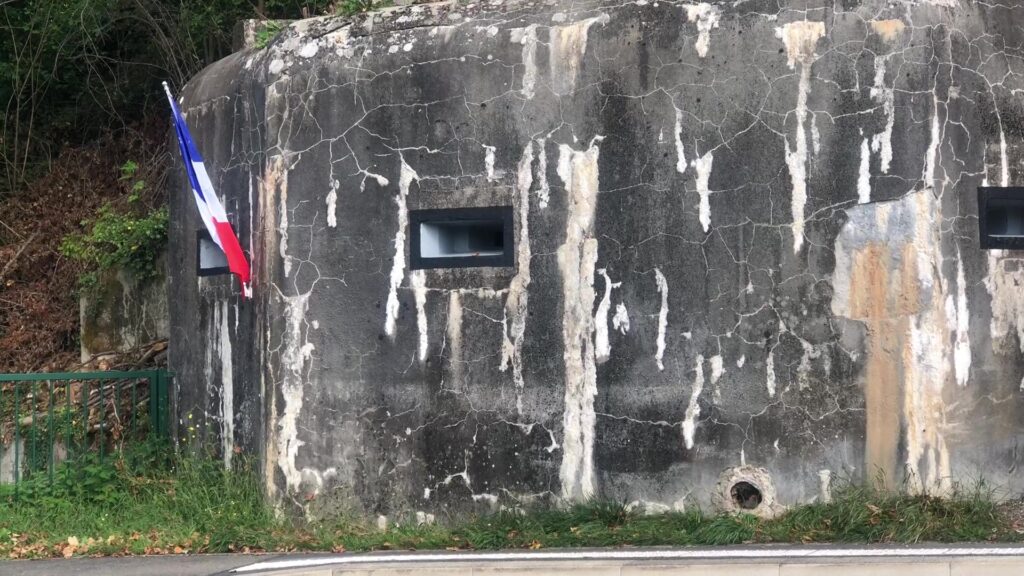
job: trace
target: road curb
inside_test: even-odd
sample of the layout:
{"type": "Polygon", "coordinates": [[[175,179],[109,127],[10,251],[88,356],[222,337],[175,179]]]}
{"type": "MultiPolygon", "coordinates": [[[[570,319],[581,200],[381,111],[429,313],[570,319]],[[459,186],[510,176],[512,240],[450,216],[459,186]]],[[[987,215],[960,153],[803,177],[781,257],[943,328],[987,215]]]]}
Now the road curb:
{"type": "Polygon", "coordinates": [[[562,550],[497,552],[443,552],[348,554],[270,560],[234,569],[233,574],[263,576],[478,576],[547,576],[551,575],[588,576],[815,576],[849,576],[863,574],[880,576],[1024,576],[1024,546],[916,547],[764,546],[673,549],[562,550]]]}

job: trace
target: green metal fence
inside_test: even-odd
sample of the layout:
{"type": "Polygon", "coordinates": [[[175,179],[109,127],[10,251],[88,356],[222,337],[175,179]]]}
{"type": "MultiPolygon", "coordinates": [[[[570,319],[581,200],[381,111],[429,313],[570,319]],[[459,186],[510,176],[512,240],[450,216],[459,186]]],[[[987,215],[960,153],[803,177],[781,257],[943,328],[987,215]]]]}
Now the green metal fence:
{"type": "Polygon", "coordinates": [[[170,428],[168,402],[170,374],[162,370],[143,371],[68,373],[0,374],[0,483],[15,484],[41,474],[48,474],[51,481],[60,463],[94,453],[101,458],[122,451],[126,445],[156,436],[168,436],[170,428]]]}

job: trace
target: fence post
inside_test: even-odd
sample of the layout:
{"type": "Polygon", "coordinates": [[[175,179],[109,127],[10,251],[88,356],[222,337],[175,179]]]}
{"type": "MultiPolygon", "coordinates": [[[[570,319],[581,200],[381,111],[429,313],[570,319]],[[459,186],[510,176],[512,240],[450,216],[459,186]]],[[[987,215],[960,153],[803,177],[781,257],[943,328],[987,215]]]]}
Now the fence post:
{"type": "Polygon", "coordinates": [[[170,392],[173,380],[173,374],[167,371],[162,371],[163,376],[162,378],[163,386],[162,384],[161,399],[162,405],[161,412],[163,416],[163,432],[165,437],[169,437],[171,428],[170,399],[170,392]]]}
{"type": "Polygon", "coordinates": [[[156,405],[158,397],[158,387],[156,371],[150,371],[148,375],[149,403],[150,435],[154,435],[158,434],[158,414],[156,405]]]}
{"type": "Polygon", "coordinates": [[[154,433],[160,436],[166,436],[169,428],[169,419],[166,413],[167,407],[168,381],[170,376],[166,371],[160,370],[153,370],[150,374],[150,407],[151,427],[154,433]]]}

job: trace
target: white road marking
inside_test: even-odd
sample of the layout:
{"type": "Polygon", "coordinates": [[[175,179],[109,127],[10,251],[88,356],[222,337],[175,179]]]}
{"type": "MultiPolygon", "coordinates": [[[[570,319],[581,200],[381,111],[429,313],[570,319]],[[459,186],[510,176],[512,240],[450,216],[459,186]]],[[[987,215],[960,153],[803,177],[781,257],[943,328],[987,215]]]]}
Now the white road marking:
{"type": "Polygon", "coordinates": [[[531,552],[440,553],[353,555],[262,562],[231,570],[237,573],[331,565],[388,564],[439,562],[474,562],[580,560],[640,561],[645,560],[679,560],[859,558],[942,557],[956,556],[963,557],[991,556],[995,557],[1024,556],[1024,547],[930,547],[926,548],[767,548],[668,550],[586,550],[531,552]]]}

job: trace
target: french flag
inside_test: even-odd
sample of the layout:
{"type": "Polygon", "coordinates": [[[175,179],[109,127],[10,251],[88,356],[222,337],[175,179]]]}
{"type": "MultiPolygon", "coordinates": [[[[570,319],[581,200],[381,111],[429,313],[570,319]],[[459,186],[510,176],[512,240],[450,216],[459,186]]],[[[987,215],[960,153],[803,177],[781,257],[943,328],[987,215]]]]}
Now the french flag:
{"type": "Polygon", "coordinates": [[[174,123],[181,154],[200,215],[212,239],[222,250],[226,257],[230,271],[240,279],[244,297],[251,297],[250,274],[250,267],[236,235],[228,219],[225,211],[215,192],[202,159],[192,139],[186,123],[172,95],[167,83],[163,85],[172,109],[174,123]]]}

